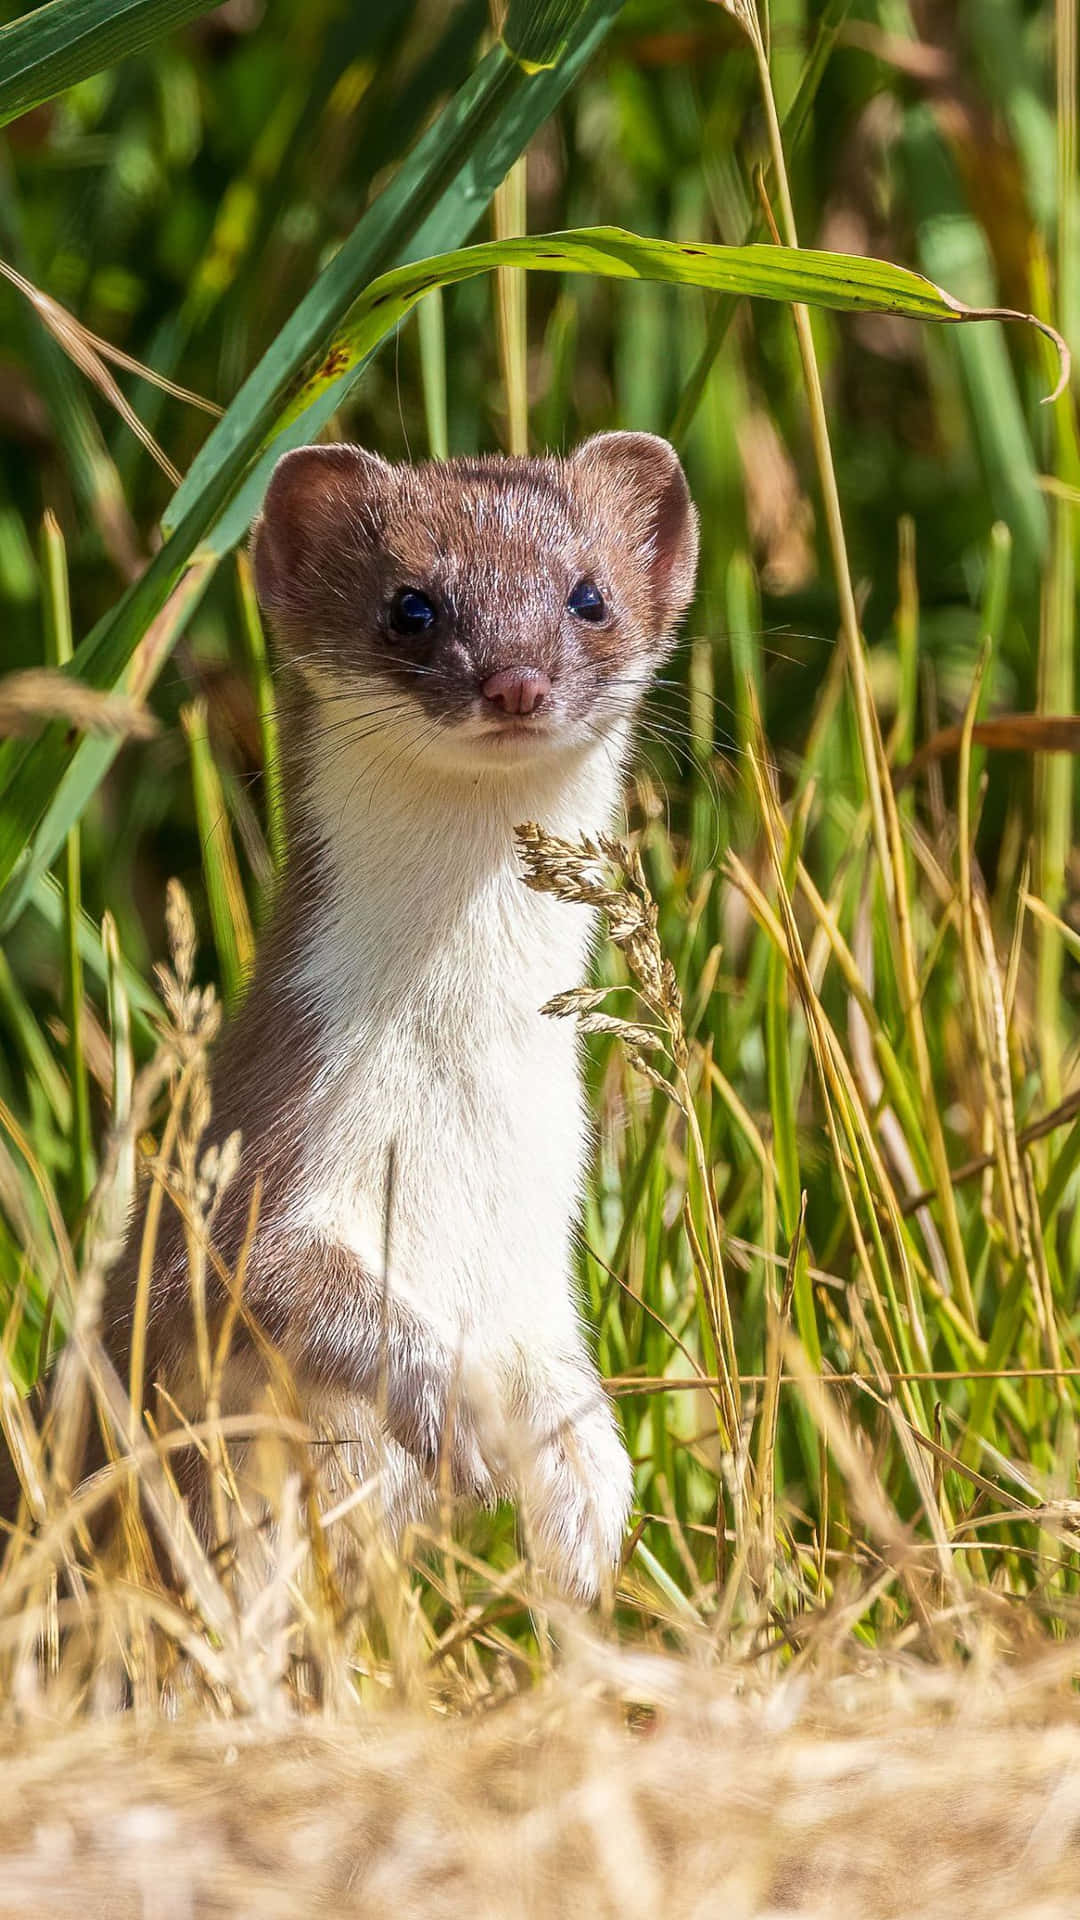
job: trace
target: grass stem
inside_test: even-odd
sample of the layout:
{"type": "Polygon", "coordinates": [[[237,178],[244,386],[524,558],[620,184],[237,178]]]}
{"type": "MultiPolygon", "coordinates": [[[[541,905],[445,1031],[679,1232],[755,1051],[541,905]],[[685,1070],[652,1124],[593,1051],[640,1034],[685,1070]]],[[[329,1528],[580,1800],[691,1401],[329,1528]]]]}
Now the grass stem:
{"type": "MultiPolygon", "coordinates": [[[[66,836],[63,859],[64,940],[64,1010],[67,1029],[67,1056],[72,1098],[72,1129],[70,1147],[69,1199],[74,1220],[81,1214],[94,1183],[94,1155],[91,1132],[89,1082],[83,1031],[83,968],[78,936],[81,905],[81,827],[76,822],[66,836]]],[[[46,660],[51,667],[62,668],[72,659],[73,643],[66,549],[59,523],[50,511],[44,515],[41,540],[41,554],[46,660]]]]}

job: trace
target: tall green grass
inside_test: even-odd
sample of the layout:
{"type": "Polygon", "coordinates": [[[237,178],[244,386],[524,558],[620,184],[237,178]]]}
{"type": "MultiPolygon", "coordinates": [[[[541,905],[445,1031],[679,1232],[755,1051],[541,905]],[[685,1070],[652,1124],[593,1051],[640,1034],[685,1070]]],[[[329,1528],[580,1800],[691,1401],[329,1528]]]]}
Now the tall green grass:
{"type": "MultiPolygon", "coordinates": [[[[748,7],[513,7],[500,41],[480,10],[373,9],[354,20],[315,0],[302,17],[272,5],[257,28],[193,28],[12,127],[0,219],[21,270],[98,333],[227,408],[214,432],[139,389],[139,409],[188,476],[173,503],[123,428],[73,376],[23,310],[11,378],[36,458],[0,458],[0,579],[11,668],[66,658],[68,578],[76,665],[91,685],[151,699],[161,727],[145,743],[50,723],[0,749],[0,848],[6,945],[0,973],[0,1287],[6,1309],[4,1421],[33,1456],[36,1406],[17,1397],[82,1310],[74,1351],[93,1373],[91,1308],[136,1153],[168,1138],[190,1178],[189,1017],[191,934],[175,901],[168,1019],[151,968],[162,952],[166,881],[177,875],[196,904],[200,977],[235,1002],[284,846],[273,689],[246,562],[234,555],[277,444],[327,425],[398,455],[572,442],[601,424],[675,430],[703,516],[702,588],[676,663],[650,699],[609,886],[638,912],[664,991],[624,941],[605,944],[596,963],[609,1017],[585,1041],[599,1138],[581,1233],[581,1286],[636,1465],[638,1513],[616,1599],[620,1633],[705,1634],[761,1658],[880,1643],[944,1653],[1074,1624],[1080,1109],[1076,1085],[1073,660],[1077,470],[1073,387],[1042,408],[1057,374],[1036,332],[998,322],[937,329],[895,316],[915,284],[895,274],[799,261],[798,244],[904,263],[973,305],[1032,312],[1073,338],[1075,6],[959,4],[926,44],[904,4],[775,5],[768,37],[748,7]],[[698,250],[776,237],[766,254],[668,253],[592,236],[527,276],[528,234],[612,225],[698,250]],[[438,251],[454,256],[400,332],[429,270],[375,275],[438,251]],[[824,272],[861,314],[810,314],[824,272]],[[76,467],[69,438],[82,408],[98,452],[76,467]],[[504,248],[454,254],[489,216],[504,248]],[[600,277],[628,259],[665,270],[641,282],[600,277]],[[779,301],[736,302],[766,276],[779,301]],[[89,175],[97,210],[76,236],[89,175]]],[[[511,1516],[498,1514],[424,1567],[421,1608],[373,1575],[363,1672],[386,1676],[403,1633],[440,1677],[543,1667],[546,1641],[522,1599],[511,1516]]],[[[41,1593],[79,1532],[60,1478],[40,1488],[53,1556],[9,1563],[8,1615],[41,1593]]],[[[189,1589],[208,1640],[240,1658],[219,1571],[185,1549],[189,1589]]],[[[532,846],[533,881],[574,897],[574,855],[532,846]]],[[[171,1527],[169,1479],[140,1431],[140,1470],[171,1527]]],[[[183,1637],[160,1595],[138,1629],[183,1637]]]]}

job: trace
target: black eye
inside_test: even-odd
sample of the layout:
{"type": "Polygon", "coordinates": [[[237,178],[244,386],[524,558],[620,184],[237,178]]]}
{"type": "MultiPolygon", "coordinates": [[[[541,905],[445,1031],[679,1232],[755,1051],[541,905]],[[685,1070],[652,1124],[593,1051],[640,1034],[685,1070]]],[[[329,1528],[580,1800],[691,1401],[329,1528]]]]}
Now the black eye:
{"type": "Polygon", "coordinates": [[[597,623],[606,617],[607,609],[603,597],[593,582],[587,579],[582,579],[575,586],[568,597],[567,608],[580,619],[597,623]]]}
{"type": "Polygon", "coordinates": [[[435,623],[437,616],[434,604],[426,594],[417,589],[403,588],[394,595],[389,607],[389,624],[394,632],[405,637],[415,637],[428,632],[435,623]]]}

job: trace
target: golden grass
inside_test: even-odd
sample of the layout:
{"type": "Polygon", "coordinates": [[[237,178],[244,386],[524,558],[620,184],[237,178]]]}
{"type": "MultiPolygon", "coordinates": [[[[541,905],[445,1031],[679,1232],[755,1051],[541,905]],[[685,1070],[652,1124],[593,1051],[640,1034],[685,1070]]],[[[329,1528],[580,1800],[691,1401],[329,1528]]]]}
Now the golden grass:
{"type": "MultiPolygon", "coordinates": [[[[798,1225],[771,1305],[763,1374],[738,1374],[727,1291],[734,1247],[715,1208],[681,992],[660,941],[657,911],[639,855],[614,840],[570,846],[528,827],[521,835],[528,884],[604,909],[641,1017],[602,1015],[600,989],[568,990],[547,1011],[594,1028],[664,1095],[680,1126],[700,1204],[682,1217],[704,1303],[701,1355],[678,1385],[713,1425],[701,1458],[719,1457],[715,1578],[703,1577],[699,1525],[656,1489],[682,1578],[674,1581],[636,1528],[628,1543],[614,1610],[585,1620],[544,1593],[507,1533],[443,1521],[396,1556],[378,1532],[376,1484],[331,1491],[299,1424],[286,1371],[253,1414],[222,1418],[208,1342],[205,1420],[162,1436],[132,1414],[142,1395],[139,1341],[128,1383],[114,1375],[95,1332],[103,1272],[116,1252],[137,1139],[156,1110],[163,1129],[150,1171],[145,1277],[161,1205],[182,1208],[196,1288],[213,1262],[213,1210],[230,1165],[199,1147],[209,1117],[205,1054],[219,1023],[216,996],[196,985],[195,925],[180,889],[169,892],[170,967],[158,973],[165,1014],[157,1053],[139,1075],[114,1047],[114,1129],[78,1249],[54,1217],[57,1296],[70,1329],[45,1429],[8,1377],[0,1405],[29,1499],[0,1567],[0,1914],[65,1912],[75,1884],[83,1911],[106,1914],[682,1915],[951,1916],[960,1908],[1037,1920],[1073,1913],[1080,1856],[1080,1732],[1072,1646],[1047,1636],[1073,1625],[1070,1590],[1020,1593],[1006,1533],[1019,1520],[1064,1567],[1077,1549],[1076,1502],[1023,1498],[967,1467],[975,1505],[953,1513],[942,1492],[964,1463],[907,1417],[903,1369],[892,1382],[856,1302],[853,1322],[874,1365],[831,1379],[790,1330],[804,1232],[798,1225]],[[850,1531],[808,1542],[775,1456],[781,1389],[799,1392],[843,1491],[850,1531]],[[855,1410],[868,1392],[882,1409],[921,1500],[921,1516],[898,1511],[855,1410]],[[220,1549],[208,1552],[191,1527],[172,1472],[178,1449],[203,1456],[220,1549]],[[77,1432],[87,1406],[96,1409],[113,1460],[77,1491],[77,1432]],[[246,1511],[252,1464],[276,1521],[269,1534],[246,1511]],[[107,1501],[121,1518],[106,1540],[93,1524],[107,1501]],[[243,1475],[231,1450],[248,1443],[243,1475]]],[[[838,1101],[846,1096],[841,1062],[822,1028],[838,1101]]],[[[620,1387],[676,1389],[636,1372],[620,1387]]],[[[808,1018],[825,1017],[807,982],[808,1018]]]]}
{"type": "Polygon", "coordinates": [[[159,728],[155,716],[137,701],[124,694],[102,694],[50,667],[26,669],[0,677],[0,737],[30,737],[51,721],[59,721],[86,733],[113,734],[142,739],[150,738],[159,728]]]}
{"type": "Polygon", "coordinates": [[[812,1686],[796,1678],[759,1691],[746,1676],[660,1655],[620,1653],[587,1635],[573,1636],[556,1677],[501,1709],[450,1723],[398,1707],[372,1717],[341,1712],[283,1725],[272,1716],[239,1722],[96,1720],[71,1731],[30,1723],[1,1740],[0,1911],[31,1918],[78,1909],[113,1916],[361,1914],[375,1919],[590,1916],[748,1919],[797,1913],[818,1920],[978,1914],[982,1920],[1064,1920],[1075,1913],[1080,1864],[1080,1729],[1068,1689],[1069,1659],[1062,1651],[1010,1674],[992,1666],[934,1675],[897,1666],[812,1686]]]}
{"type": "MultiPolygon", "coordinates": [[[[215,989],[197,986],[193,920],[174,890],[157,1052],[131,1030],[116,926],[101,925],[108,1020],[83,991],[78,829],[73,803],[65,882],[64,1077],[34,1022],[42,996],[33,965],[0,965],[5,1032],[27,1084],[0,1113],[0,1252],[5,1254],[0,1415],[27,1492],[23,1521],[0,1562],[0,1913],[530,1915],[1067,1916],[1080,1909],[1080,1734],[1077,1707],[1080,1158],[1069,855],[1073,809],[1076,444],[1072,398],[1058,389],[1043,477],[1022,434],[984,454],[1017,523],[1017,579],[1009,595],[1010,533],[1000,524],[976,557],[988,472],[965,481],[961,405],[941,425],[944,465],[967,510],[945,538],[901,521],[898,613],[890,628],[880,574],[866,648],[832,460],[863,450],[864,417],[833,378],[827,414],[806,314],[795,319],[843,643],[796,724],[784,712],[799,657],[777,674],[715,440],[763,405],[756,359],[734,361],[722,419],[688,452],[712,550],[689,672],[645,720],[664,767],[637,780],[634,844],[522,838],[529,884],[605,910],[610,938],[596,986],[569,981],[547,1010],[588,1033],[599,1137],[580,1273],[636,1466],[639,1508],[611,1609],[583,1621],[541,1591],[505,1512],[469,1525],[449,1514],[398,1558],[378,1535],[376,1486],[331,1488],[300,1424],[285,1367],[251,1415],[220,1416],[221,1357],[204,1318],[197,1360],[205,1417],[163,1435],[143,1413],[145,1325],[155,1230],[165,1207],[183,1212],[195,1300],[204,1299],[229,1152],[208,1160],[205,1054],[220,1017],[215,989]],[[151,1192],[131,1377],[118,1379],[97,1341],[98,1305],[135,1185],[138,1143],[151,1192]],[[1050,491],[1052,537],[1039,588],[1025,578],[1023,485],[1050,491]],[[173,1474],[179,1450],[202,1457],[217,1548],[193,1532],[173,1474]],[[941,610],[977,620],[982,663],[957,703],[941,610]],[[91,1058],[110,1112],[96,1189],[85,1110],[91,1058]],[[100,1423],[111,1464],[78,1488],[82,1426],[100,1423]],[[66,1331],[50,1412],[21,1396],[66,1331]],[[984,580],[978,612],[942,583],[960,558],[984,580]],[[240,1442],[275,1517],[272,1533],[248,1512],[240,1442]],[[983,750],[1023,755],[1028,795],[983,750]],[[676,780],[671,743],[691,750],[686,785],[676,780]],[[774,769],[764,727],[794,756],[774,769]]],[[[269,789],[265,852],[228,756],[216,766],[199,700],[185,720],[218,979],[227,1000],[239,988],[267,875],[284,851],[274,693],[250,578],[240,562],[241,622],[269,789]]],[[[217,562],[204,555],[142,636],[127,693],[98,694],[46,668],[0,681],[0,735],[29,736],[49,725],[140,739],[155,725],[141,702],[217,562]]],[[[1076,0],[1056,0],[1059,319],[1075,305],[1076,0]]],[[[76,365],[156,455],[104,361],[152,378],[19,275],[0,267],[76,365]]],[[[431,452],[447,446],[446,383],[461,343],[437,293],[423,303],[422,373],[431,452]]],[[[525,444],[528,354],[520,275],[501,275],[500,353],[511,445],[525,444]]],[[[757,0],[723,0],[751,37],[780,227],[798,237],[757,0]]],[[[701,342],[684,301],[671,355],[698,366],[676,409],[682,444],[732,312],[721,306],[701,342]]],[[[568,374],[548,413],[553,440],[571,430],[570,371],[596,375],[570,303],[545,345],[568,374]]],[[[90,503],[123,573],[140,564],[117,474],[103,462],[90,503]]],[[[970,392],[1016,398],[991,335],[968,335],[970,392]]],[[[746,115],[737,62],[724,57],[701,138],[746,115]]],[[[1031,220],[1032,305],[1050,307],[1048,236],[1031,220]]],[[[938,50],[896,32],[884,52],[924,77],[938,50]]],[[[958,268],[976,227],[961,197],[943,227],[958,268]]],[[[522,165],[498,196],[499,230],[522,228],[522,165]]],[[[922,221],[914,149],[896,242],[922,221]]],[[[997,45],[971,7],[963,29],[989,73],[997,45]]],[[[779,523],[813,525],[793,468],[779,523]]],[[[786,457],[791,395],[762,417],[786,457]]],[[[842,8],[828,7],[807,73],[840,31],[842,8]]],[[[1031,156],[1017,152],[1031,205],[1048,199],[1031,156]]],[[[897,438],[898,500],[922,494],[897,438]]],[[[66,597],[62,541],[49,526],[56,596],[66,597]]],[[[660,365],[649,370],[650,418],[667,409],[660,365]]],[[[947,53],[934,70],[943,122],[952,64],[947,53]]],[[[76,623],[87,632],[99,613],[96,581],[76,623]]],[[[88,898],[111,897],[99,852],[88,898]]],[[[904,87],[894,119],[924,112],[904,87]]]]}

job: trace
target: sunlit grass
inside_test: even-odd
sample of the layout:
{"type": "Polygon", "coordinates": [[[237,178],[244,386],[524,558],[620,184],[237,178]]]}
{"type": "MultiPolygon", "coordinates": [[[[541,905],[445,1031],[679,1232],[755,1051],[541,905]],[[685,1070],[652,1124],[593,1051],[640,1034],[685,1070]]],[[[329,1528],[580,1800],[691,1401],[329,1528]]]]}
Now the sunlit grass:
{"type": "MultiPolygon", "coordinates": [[[[666,1846],[625,1811],[681,1778],[701,1687],[717,1797],[693,1800],[704,1823],[737,1795],[724,1712],[754,1753],[759,1698],[786,1728],[807,1699],[829,1747],[853,1679],[899,1787],[864,1808],[883,1834],[912,1784],[898,1749],[942,1711],[1001,1735],[982,1676],[1036,1718],[1064,1716],[1077,1614],[1080,1199],[1073,691],[1078,460],[1072,390],[1041,410],[1050,359],[1027,329],[923,329],[705,302],[695,288],[504,278],[430,294],[334,423],[395,455],[573,440],[598,424],[675,429],[703,516],[703,585],[679,654],[647,701],[625,817],[609,842],[565,846],[522,822],[522,883],[601,905],[608,926],[591,982],[569,980],[549,1015],[581,1025],[597,1133],[578,1254],[582,1297],[636,1468],[636,1508],[612,1605],[582,1624],[539,1588],[509,1509],[469,1518],[447,1512],[397,1560],[368,1523],[378,1489],[329,1490],[282,1366],[258,1409],[222,1417],[208,1352],[202,1417],[162,1437],[100,1347],[96,1312],[137,1180],[185,1217],[195,1290],[214,1259],[212,1201],[230,1166],[202,1166],[207,1048],[242,985],[285,848],[275,690],[246,562],[215,546],[169,593],[167,563],[148,559],[159,509],[114,433],[91,458],[78,388],[54,446],[71,491],[12,472],[0,505],[0,582],[13,609],[0,705],[9,772],[47,722],[38,768],[69,771],[31,801],[14,780],[0,822],[15,864],[0,981],[0,1418],[24,1482],[23,1520],[0,1565],[0,1725],[45,1717],[69,1727],[131,1705],[145,1727],[187,1717],[193,1780],[218,1724],[319,1717],[345,1741],[380,1706],[476,1717],[507,1705],[596,1785],[628,1725],[671,1742],[624,1790],[625,1873],[587,1829],[621,1911],[647,1905],[666,1846]],[[105,615],[135,668],[111,696],[42,676],[105,615]],[[218,1552],[191,1530],[173,1469],[198,1455],[218,1552]],[[278,1523],[253,1537],[233,1463],[243,1443],[278,1523]],[[78,1487],[83,1434],[100,1424],[110,1464],[78,1487]],[[18,865],[53,837],[55,879],[18,865]],[[52,1401],[28,1387],[51,1360],[52,1401]]],[[[499,232],[611,220],[669,239],[739,243],[753,230],[905,260],[971,301],[1013,303],[1071,331],[1075,283],[1075,5],[968,7],[924,44],[904,4],[851,8],[775,5],[772,69],[722,8],[629,10],[536,148],[501,194],[499,232]]],[[[147,305],[169,318],[131,343],[201,393],[232,389],[266,349],[273,378],[240,425],[269,418],[306,356],[276,351],[284,321],[339,241],[356,291],[395,255],[347,174],[352,153],[381,181],[402,158],[392,114],[363,76],[391,72],[412,133],[468,68],[485,24],[348,23],[318,4],[289,54],[319,107],[312,141],[204,156],[219,190],[242,183],[233,257],[216,218],[186,268],[202,308],[147,264],[147,305]]],[[[805,1790],[819,1871],[799,1884],[829,1912],[885,1911],[901,1853],[829,1882],[829,1810],[805,1790]]],[[[506,118],[482,125],[468,165],[486,195],[526,134],[522,87],[494,55],[483,70],[506,118]]],[[[51,176],[26,158],[26,220],[43,265],[63,263],[52,195],[74,191],[56,129],[51,176]]],[[[448,121],[413,178],[438,199],[425,251],[464,240],[469,220],[441,175],[448,121]]],[[[131,101],[79,102],[65,139],[143,138],[131,101]]],[[[746,1912],[781,1904],[793,1868],[782,1823],[771,1854],[762,1834],[746,1912]]],[[[1013,1816],[961,1741],[942,1793],[977,1787],[1004,1835],[1013,1816]]],[[[108,267],[142,270],[121,228],[103,219],[89,321],[108,267]]],[[[49,345],[20,375],[48,409],[70,389],[49,345]]],[[[193,553],[225,501],[226,454],[211,488],[187,526],[193,553]]],[[[180,50],[159,72],[223,86],[201,52],[180,50]]],[[[348,304],[342,285],[309,323],[318,345],[348,304]]],[[[950,1847],[921,1806],[902,1844],[950,1847]]],[[[431,1765],[423,1731],[395,1733],[408,1765],[431,1765]]],[[[15,228],[0,182],[0,248],[15,228]]],[[[702,1851],[685,1882],[721,1869],[702,1851]]]]}

